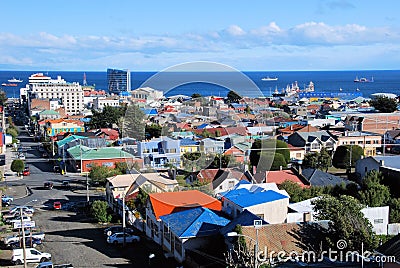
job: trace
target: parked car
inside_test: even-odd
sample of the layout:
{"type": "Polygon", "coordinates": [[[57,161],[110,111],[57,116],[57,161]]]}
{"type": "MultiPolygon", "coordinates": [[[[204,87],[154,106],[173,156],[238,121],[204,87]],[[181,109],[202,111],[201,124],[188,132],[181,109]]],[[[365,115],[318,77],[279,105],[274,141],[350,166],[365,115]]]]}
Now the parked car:
{"type": "Polygon", "coordinates": [[[8,196],[3,194],[2,197],[2,205],[5,206],[10,206],[11,204],[14,200],[12,196],[8,196]]]}
{"type": "Polygon", "coordinates": [[[51,182],[45,182],[44,184],[44,188],[47,189],[51,190],[52,188],[53,190],[53,183],[51,182]]]}
{"type": "MultiPolygon", "coordinates": [[[[26,248],[25,250],[26,258],[26,262],[28,263],[32,263],[45,262],[51,260],[51,254],[49,253],[44,253],[37,250],[33,248],[26,248]]],[[[23,249],[14,249],[12,253],[11,261],[13,264],[20,265],[24,263],[23,249]]]]}
{"type": "MultiPolygon", "coordinates": [[[[17,210],[11,213],[5,213],[3,214],[3,218],[4,220],[8,220],[19,217],[21,215],[20,210],[17,210]]],[[[22,215],[27,216],[31,216],[29,217],[33,216],[33,215],[32,211],[26,210],[25,212],[23,209],[22,214],[22,215]]]]}
{"type": "Polygon", "coordinates": [[[62,180],[62,187],[65,188],[69,188],[70,186],[70,185],[69,181],[64,180],[63,182],[62,180]]]}
{"type": "Polygon", "coordinates": [[[34,268],[73,268],[73,265],[71,264],[54,264],[51,262],[43,262],[39,264],[34,268]]]}
{"type": "Polygon", "coordinates": [[[111,244],[123,244],[124,240],[124,234],[125,236],[125,242],[127,243],[131,243],[140,241],[140,237],[138,236],[127,233],[115,233],[110,236],[107,237],[107,242],[111,244]]]}
{"type": "Polygon", "coordinates": [[[26,212],[31,212],[33,214],[35,212],[35,208],[34,210],[33,206],[16,206],[12,208],[9,211],[9,213],[13,213],[20,210],[22,208],[23,211],[26,212]]]}
{"type": "MultiPolygon", "coordinates": [[[[30,233],[30,231],[29,230],[25,230],[25,237],[31,237],[34,239],[43,241],[45,237],[45,233],[41,232],[30,233]]],[[[9,245],[10,243],[17,242],[21,240],[22,236],[21,234],[13,234],[15,235],[5,237],[3,240],[3,241],[5,245],[9,245]]]]}
{"type": "Polygon", "coordinates": [[[53,203],[53,209],[58,210],[60,210],[62,206],[61,203],[62,202],[56,201],[53,203]]]}
{"type": "Polygon", "coordinates": [[[30,170],[29,166],[25,166],[23,173],[23,176],[29,176],[30,174],[30,170]]]}
{"type": "MultiPolygon", "coordinates": [[[[13,218],[10,220],[6,220],[6,223],[10,224],[14,224],[16,222],[20,222],[21,220],[21,216],[17,216],[19,217],[13,218]]],[[[27,216],[23,215],[22,218],[23,223],[25,221],[31,221],[31,217],[29,216],[27,216]]]]}
{"type": "MultiPolygon", "coordinates": [[[[31,247],[35,248],[37,245],[41,245],[42,244],[42,240],[31,237],[25,237],[25,246],[27,247],[31,247]]],[[[8,246],[13,249],[21,248],[22,246],[22,238],[18,240],[10,243],[9,242],[8,246]]]]}
{"type": "Polygon", "coordinates": [[[17,155],[17,158],[21,160],[25,160],[25,155],[22,153],[21,153],[17,155]]]}
{"type": "MultiPolygon", "coordinates": [[[[107,228],[104,229],[104,235],[109,236],[115,233],[123,232],[123,227],[118,225],[119,226],[111,226],[107,228]]],[[[134,230],[128,227],[125,228],[125,233],[134,234],[134,230]]]]}

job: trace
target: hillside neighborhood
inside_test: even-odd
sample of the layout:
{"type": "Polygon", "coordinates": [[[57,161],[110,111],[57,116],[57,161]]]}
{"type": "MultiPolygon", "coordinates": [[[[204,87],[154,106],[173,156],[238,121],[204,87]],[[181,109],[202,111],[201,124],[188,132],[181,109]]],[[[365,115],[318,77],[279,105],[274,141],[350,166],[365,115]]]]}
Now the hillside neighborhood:
{"type": "MultiPolygon", "coordinates": [[[[4,99],[1,111],[3,119],[1,153],[6,156],[8,150],[17,154],[16,159],[3,161],[2,176],[13,171],[12,177],[29,180],[25,164],[18,168],[17,162],[25,163],[25,156],[19,140],[19,132],[23,129],[37,145],[37,152],[55,174],[68,178],[74,176],[87,180],[84,189],[93,190],[99,191],[99,201],[107,204],[107,213],[117,215],[119,221],[155,245],[166,257],[185,267],[231,267],[288,267],[277,252],[283,252],[290,258],[292,253],[316,252],[314,258],[296,260],[297,266],[308,265],[315,267],[358,267],[356,261],[331,262],[317,260],[329,249],[338,250],[338,241],[346,241],[346,250],[353,251],[363,248],[371,252],[371,258],[395,256],[397,261],[378,263],[365,261],[365,267],[400,267],[400,195],[400,111],[382,112],[376,101],[398,104],[398,100],[380,95],[374,102],[364,98],[347,99],[310,97],[299,100],[290,96],[277,96],[252,98],[240,95],[232,90],[225,96],[180,95],[167,97],[159,90],[147,87],[110,94],[90,86],[67,82],[62,78],[53,79],[41,73],[31,74],[26,88],[21,88],[20,98],[4,99]],[[259,251],[264,249],[264,260],[259,260],[259,251]]],[[[105,217],[103,221],[110,222],[111,218],[105,217]]]]}

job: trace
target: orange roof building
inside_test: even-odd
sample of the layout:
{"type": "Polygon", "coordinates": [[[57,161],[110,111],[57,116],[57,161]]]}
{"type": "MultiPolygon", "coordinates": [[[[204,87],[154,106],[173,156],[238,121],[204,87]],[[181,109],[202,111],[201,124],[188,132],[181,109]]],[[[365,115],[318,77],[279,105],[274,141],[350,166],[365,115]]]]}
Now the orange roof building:
{"type": "Polygon", "coordinates": [[[203,207],[219,211],[222,209],[221,203],[219,200],[197,190],[189,190],[191,191],[171,192],[157,193],[153,193],[149,194],[149,200],[151,207],[153,213],[158,220],[160,216],[167,215],[172,213],[189,209],[197,207],[203,207]]]}
{"type": "Polygon", "coordinates": [[[278,185],[282,184],[285,181],[290,181],[297,184],[302,188],[306,188],[311,187],[308,185],[302,180],[291,170],[280,170],[278,171],[270,171],[266,172],[266,182],[269,183],[275,183],[278,185]]]}

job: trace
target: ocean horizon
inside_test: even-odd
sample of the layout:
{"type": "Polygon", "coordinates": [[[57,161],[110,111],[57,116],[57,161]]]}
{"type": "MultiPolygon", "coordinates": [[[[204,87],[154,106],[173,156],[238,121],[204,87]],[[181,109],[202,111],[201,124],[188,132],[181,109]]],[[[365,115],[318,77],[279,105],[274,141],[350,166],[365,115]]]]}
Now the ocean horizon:
{"type": "MultiPolygon", "coordinates": [[[[131,90],[144,86],[148,86],[158,90],[162,90],[166,96],[181,94],[191,96],[194,92],[206,96],[225,96],[231,89],[243,96],[269,96],[276,90],[281,91],[296,82],[301,89],[306,88],[311,80],[314,84],[315,92],[344,93],[360,92],[366,99],[374,93],[392,93],[397,95],[400,91],[400,70],[368,70],[356,71],[276,71],[224,72],[177,72],[165,73],[161,76],[154,76],[159,72],[131,72],[131,90]],[[374,82],[360,83],[353,82],[357,78],[365,78],[374,82]],[[262,77],[278,77],[277,81],[262,81],[262,77]]],[[[9,83],[7,79],[16,78],[24,81],[15,86],[0,86],[6,93],[8,97],[19,97],[19,89],[27,84],[29,76],[35,73],[43,73],[50,76],[54,79],[60,76],[68,82],[76,82],[83,84],[84,75],[86,75],[87,84],[94,86],[96,90],[103,90],[108,91],[107,80],[107,72],[59,71],[0,71],[0,84],[9,83]]]]}

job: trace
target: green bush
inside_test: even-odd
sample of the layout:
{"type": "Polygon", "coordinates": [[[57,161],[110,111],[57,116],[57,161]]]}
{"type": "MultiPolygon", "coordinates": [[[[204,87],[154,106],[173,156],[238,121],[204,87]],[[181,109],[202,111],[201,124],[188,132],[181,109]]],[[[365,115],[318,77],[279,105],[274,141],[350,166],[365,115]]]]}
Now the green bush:
{"type": "Polygon", "coordinates": [[[92,204],[91,208],[90,209],[91,214],[98,222],[107,223],[111,221],[112,217],[112,215],[109,215],[107,211],[108,207],[108,206],[107,202],[99,200],[95,200],[92,204]]]}

